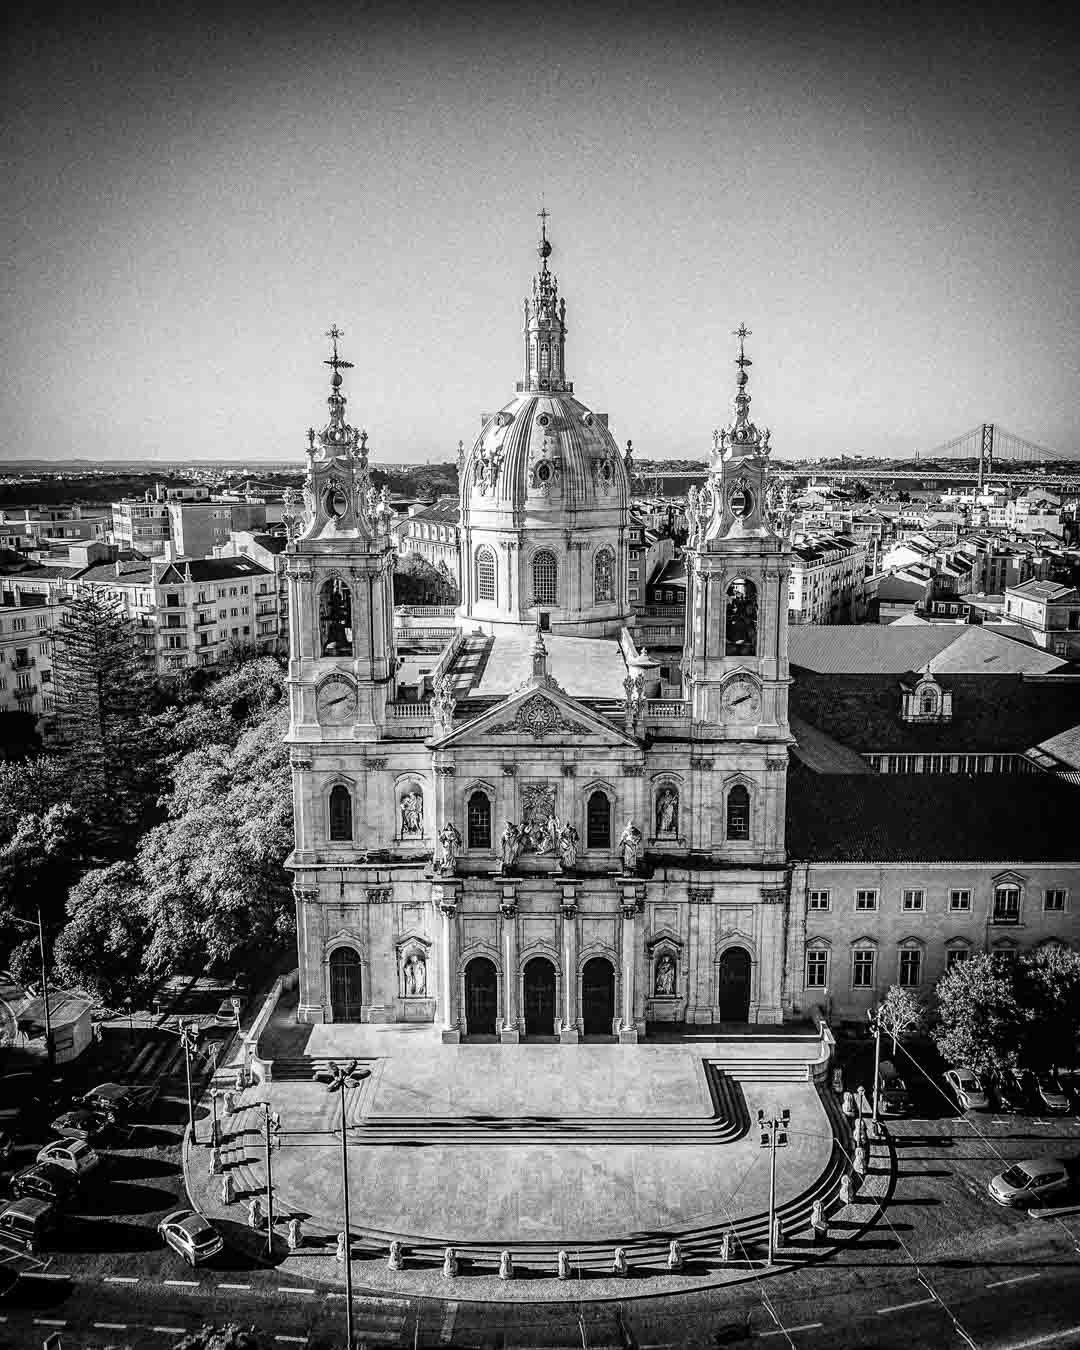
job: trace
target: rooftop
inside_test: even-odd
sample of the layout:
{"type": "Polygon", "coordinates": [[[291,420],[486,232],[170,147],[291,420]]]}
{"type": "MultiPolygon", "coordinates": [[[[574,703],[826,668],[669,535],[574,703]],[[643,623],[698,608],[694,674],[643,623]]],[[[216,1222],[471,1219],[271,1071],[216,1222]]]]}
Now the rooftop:
{"type": "Polygon", "coordinates": [[[791,666],[819,673],[900,673],[924,667],[929,660],[935,672],[1042,673],[1065,669],[1066,664],[1061,658],[1012,639],[996,626],[899,626],[894,625],[800,625],[789,628],[789,657],[791,666]]]}
{"type": "MultiPolygon", "coordinates": [[[[627,670],[618,640],[553,635],[544,633],[548,671],[569,696],[592,701],[625,698],[623,683],[627,670]]],[[[529,679],[532,672],[532,635],[524,636],[474,637],[466,639],[448,671],[457,697],[497,698],[506,696],[529,679]]]]}

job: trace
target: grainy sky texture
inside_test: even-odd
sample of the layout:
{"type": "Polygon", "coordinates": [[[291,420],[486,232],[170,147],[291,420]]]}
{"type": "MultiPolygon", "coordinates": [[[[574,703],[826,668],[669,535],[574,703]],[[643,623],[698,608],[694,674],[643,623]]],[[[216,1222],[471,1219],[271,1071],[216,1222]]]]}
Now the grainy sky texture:
{"type": "Polygon", "coordinates": [[[1059,27],[1065,8],[942,5],[831,6],[401,3],[199,8],[149,0],[137,9],[35,6],[8,23],[3,101],[4,223],[2,456],[301,458],[306,426],[325,421],[324,331],[335,321],[345,330],[351,419],[369,428],[375,460],[449,459],[520,379],[521,305],[535,267],[535,217],[543,194],[569,321],[568,366],[579,395],[643,456],[704,455],[733,393],[734,327],[748,323],[755,419],[771,426],[779,455],[923,452],[987,419],[1059,452],[1080,452],[1077,51],[1059,27]]]}

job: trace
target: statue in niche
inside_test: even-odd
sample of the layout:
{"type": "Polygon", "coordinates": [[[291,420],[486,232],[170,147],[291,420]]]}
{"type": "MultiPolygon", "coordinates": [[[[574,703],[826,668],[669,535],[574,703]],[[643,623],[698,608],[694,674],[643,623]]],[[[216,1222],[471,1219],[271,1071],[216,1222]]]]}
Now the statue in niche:
{"type": "Polygon", "coordinates": [[[565,822],[559,831],[558,838],[558,851],[561,866],[563,870],[572,870],[576,864],[580,837],[579,833],[573,825],[565,822]]]}
{"type": "Polygon", "coordinates": [[[500,870],[505,874],[510,872],[516,864],[525,844],[523,831],[514,823],[508,820],[504,824],[499,843],[502,861],[500,870]]]}
{"type": "Polygon", "coordinates": [[[533,831],[534,847],[537,854],[541,856],[557,852],[560,828],[557,816],[551,814],[546,821],[535,825],[533,831]]]}
{"type": "Polygon", "coordinates": [[[636,874],[642,850],[642,835],[640,830],[631,819],[626,825],[620,837],[618,846],[623,866],[623,872],[630,874],[636,874]]]}
{"type": "Polygon", "coordinates": [[[656,963],[654,988],[655,996],[660,997],[671,997],[675,995],[676,965],[673,955],[665,951],[656,963]]]}
{"type": "Polygon", "coordinates": [[[440,832],[439,837],[442,855],[437,865],[437,870],[443,875],[453,875],[456,868],[456,861],[462,846],[462,836],[452,822],[447,822],[440,832]]]}
{"type": "Polygon", "coordinates": [[[422,997],[426,995],[426,959],[422,953],[414,951],[408,957],[404,966],[404,980],[405,996],[410,997],[422,997]]]}
{"type": "Polygon", "coordinates": [[[422,838],[424,833],[423,810],[423,794],[417,789],[413,789],[402,797],[400,802],[401,838],[422,838]]]}
{"type": "Polygon", "coordinates": [[[676,789],[669,787],[664,787],[657,796],[656,807],[656,832],[658,836],[669,837],[676,837],[678,833],[678,821],[679,795],[676,789]]]}

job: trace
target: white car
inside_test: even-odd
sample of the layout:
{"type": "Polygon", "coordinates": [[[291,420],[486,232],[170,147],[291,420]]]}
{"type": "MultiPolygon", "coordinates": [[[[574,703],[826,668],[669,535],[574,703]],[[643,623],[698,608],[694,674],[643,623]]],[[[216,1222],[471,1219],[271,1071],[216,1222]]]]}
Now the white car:
{"type": "Polygon", "coordinates": [[[99,1154],[84,1140],[65,1139],[50,1143],[39,1150],[35,1158],[38,1163],[54,1163],[74,1173],[81,1178],[87,1175],[98,1167],[101,1160],[99,1154]]]}
{"type": "Polygon", "coordinates": [[[989,1097],[980,1079],[970,1070],[963,1068],[954,1068],[946,1071],[943,1076],[945,1082],[961,1110],[988,1110],[990,1106],[989,1097]]]}
{"type": "Polygon", "coordinates": [[[988,1183],[989,1194],[998,1204],[1014,1207],[1026,1207],[1070,1189],[1071,1180],[1067,1167],[1061,1160],[1053,1158],[1019,1160],[988,1183]]]}
{"type": "Polygon", "coordinates": [[[158,1224],[158,1232],[164,1241],[194,1266],[209,1259],[222,1250],[224,1244],[220,1235],[201,1214],[191,1210],[181,1210],[169,1215],[158,1224]]]}

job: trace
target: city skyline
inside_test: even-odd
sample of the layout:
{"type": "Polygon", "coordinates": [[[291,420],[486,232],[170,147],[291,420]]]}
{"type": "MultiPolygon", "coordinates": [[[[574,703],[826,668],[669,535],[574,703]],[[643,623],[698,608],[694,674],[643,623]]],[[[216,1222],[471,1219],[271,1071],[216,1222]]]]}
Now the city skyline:
{"type": "Polygon", "coordinates": [[[342,325],[351,416],[370,431],[374,462],[446,462],[477,436],[480,413],[503,405],[520,376],[521,304],[536,268],[536,213],[544,204],[569,328],[566,363],[578,393],[642,459],[705,458],[734,392],[735,327],[747,323],[754,418],[771,427],[777,457],[921,454],[987,420],[1065,456],[1080,447],[1072,395],[1080,350],[1070,308],[1078,268],[1071,214],[1077,174],[1066,95],[1069,51],[1035,12],[1013,20],[962,10],[916,18],[831,9],[827,17],[670,8],[660,24],[635,7],[546,8],[542,24],[496,4],[436,12],[371,3],[344,29],[330,8],[260,11],[257,28],[238,10],[227,23],[149,10],[138,26],[107,14],[47,19],[29,11],[9,44],[7,179],[13,263],[6,288],[4,458],[303,461],[304,430],[323,416],[327,328],[342,325]]]}

